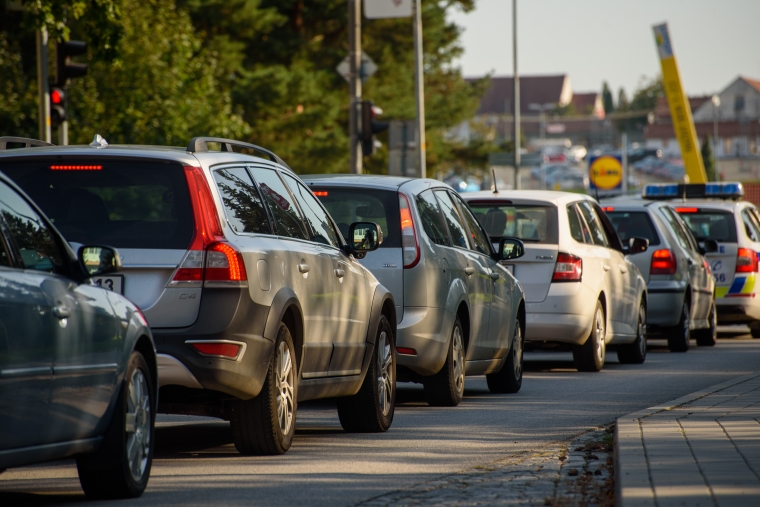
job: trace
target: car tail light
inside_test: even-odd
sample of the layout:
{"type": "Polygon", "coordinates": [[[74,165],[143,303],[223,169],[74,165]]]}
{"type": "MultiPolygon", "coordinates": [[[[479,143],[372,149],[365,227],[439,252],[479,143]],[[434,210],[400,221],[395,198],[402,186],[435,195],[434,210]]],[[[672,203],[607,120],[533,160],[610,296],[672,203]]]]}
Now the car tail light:
{"type": "Polygon", "coordinates": [[[211,192],[201,168],[190,166],[184,166],[195,222],[195,232],[189,250],[204,250],[209,244],[222,238],[222,231],[211,192]]]}
{"type": "Polygon", "coordinates": [[[396,351],[398,354],[407,355],[417,355],[417,354],[416,350],[412,348],[402,347],[396,347],[396,351]]]}
{"type": "Polygon", "coordinates": [[[650,275],[668,275],[675,274],[677,269],[677,261],[673,252],[669,249],[659,249],[652,253],[650,271],[650,275]]]}
{"type": "Polygon", "coordinates": [[[420,257],[420,252],[415,228],[408,199],[404,194],[399,193],[400,222],[402,235],[403,260],[405,269],[413,268],[418,264],[420,257]]]}
{"type": "Polygon", "coordinates": [[[220,357],[230,359],[237,359],[240,355],[241,351],[244,347],[244,344],[235,342],[217,341],[202,342],[198,341],[189,341],[185,342],[202,355],[220,357]]]}
{"type": "Polygon", "coordinates": [[[552,282],[570,282],[581,281],[582,275],[582,258],[566,253],[559,253],[557,259],[552,280],[552,282]]]}
{"type": "Polygon", "coordinates": [[[736,267],[735,272],[758,272],[758,254],[753,250],[745,248],[738,248],[736,267]]]}
{"type": "Polygon", "coordinates": [[[221,281],[230,282],[239,282],[247,280],[247,275],[241,253],[229,244],[218,242],[211,245],[208,249],[206,255],[206,268],[204,280],[217,282],[221,281]]]}
{"type": "Polygon", "coordinates": [[[675,210],[679,213],[698,213],[699,209],[695,207],[676,207],[675,210]]]}
{"type": "Polygon", "coordinates": [[[102,165],[51,165],[49,169],[56,171],[98,171],[102,170],[102,165]]]}

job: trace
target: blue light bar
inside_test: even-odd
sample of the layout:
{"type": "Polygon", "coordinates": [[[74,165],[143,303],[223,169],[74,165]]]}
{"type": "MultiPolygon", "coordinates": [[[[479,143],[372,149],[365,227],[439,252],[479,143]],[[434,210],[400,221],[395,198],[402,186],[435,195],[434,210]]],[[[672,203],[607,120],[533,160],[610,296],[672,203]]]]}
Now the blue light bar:
{"type": "Polygon", "coordinates": [[[642,197],[646,199],[655,200],[662,200],[678,198],[704,198],[727,199],[738,200],[744,196],[744,190],[741,182],[712,182],[714,183],[696,184],[679,184],[675,183],[659,184],[652,184],[646,185],[642,192],[642,197]]]}

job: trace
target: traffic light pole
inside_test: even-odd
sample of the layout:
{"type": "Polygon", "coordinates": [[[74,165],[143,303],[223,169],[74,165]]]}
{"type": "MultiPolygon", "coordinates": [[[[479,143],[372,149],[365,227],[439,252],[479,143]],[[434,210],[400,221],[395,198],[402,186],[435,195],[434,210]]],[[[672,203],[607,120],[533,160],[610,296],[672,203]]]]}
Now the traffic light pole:
{"type": "Polygon", "coordinates": [[[421,178],[426,178],[426,146],[425,123],[424,90],[423,61],[423,51],[422,38],[423,40],[421,13],[421,0],[415,0],[414,40],[415,48],[415,84],[416,100],[417,118],[418,148],[417,152],[418,158],[418,164],[421,178]]]}
{"type": "Polygon", "coordinates": [[[38,80],[38,115],[39,139],[46,142],[51,142],[50,98],[49,92],[48,69],[48,34],[46,28],[40,28],[36,33],[37,68],[38,80]]]}
{"type": "Polygon", "coordinates": [[[362,88],[360,72],[362,51],[361,46],[361,0],[348,0],[349,49],[349,91],[350,95],[349,106],[349,131],[350,153],[350,173],[355,174],[362,174],[362,151],[359,128],[360,122],[360,108],[362,92],[362,88]]]}

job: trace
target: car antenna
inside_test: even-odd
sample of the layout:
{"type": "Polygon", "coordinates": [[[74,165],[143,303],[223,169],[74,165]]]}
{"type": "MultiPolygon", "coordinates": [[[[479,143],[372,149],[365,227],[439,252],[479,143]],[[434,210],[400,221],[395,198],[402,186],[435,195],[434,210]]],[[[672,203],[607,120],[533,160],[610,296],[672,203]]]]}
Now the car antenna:
{"type": "Polygon", "coordinates": [[[499,193],[498,191],[496,178],[495,173],[495,167],[491,166],[492,180],[493,184],[492,186],[493,194],[497,195],[499,193]]]}

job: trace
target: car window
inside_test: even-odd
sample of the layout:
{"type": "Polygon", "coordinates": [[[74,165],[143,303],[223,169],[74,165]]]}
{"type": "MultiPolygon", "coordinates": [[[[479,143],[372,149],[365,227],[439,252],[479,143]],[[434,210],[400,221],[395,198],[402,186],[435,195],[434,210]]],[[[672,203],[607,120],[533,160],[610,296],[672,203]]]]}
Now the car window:
{"type": "Polygon", "coordinates": [[[757,224],[756,217],[749,211],[751,210],[745,208],[741,214],[744,223],[746,234],[751,240],[756,242],[760,241],[760,225],[757,224]]]}
{"type": "Polygon", "coordinates": [[[629,239],[635,237],[644,238],[649,240],[649,246],[660,245],[660,240],[654,225],[648,213],[644,211],[606,211],[607,215],[612,223],[618,235],[623,243],[627,244],[629,239]]]}
{"type": "Polygon", "coordinates": [[[660,209],[661,214],[665,219],[675,236],[677,241],[681,247],[689,250],[693,249],[685,232],[682,229],[678,221],[673,217],[674,212],[668,208],[664,207],[660,209]]]}
{"type": "Polygon", "coordinates": [[[435,244],[447,246],[451,244],[447,229],[445,224],[443,215],[431,190],[427,190],[417,196],[417,208],[425,231],[427,235],[435,244]]]}
{"type": "Polygon", "coordinates": [[[453,242],[453,246],[469,249],[469,243],[467,239],[467,232],[457,211],[447,191],[436,191],[435,194],[438,200],[442,212],[453,242]]]}
{"type": "Polygon", "coordinates": [[[270,234],[271,230],[263,203],[258,191],[245,168],[228,168],[214,171],[213,175],[223,203],[227,220],[233,230],[238,233],[259,233],[270,234]]]}
{"type": "Polygon", "coordinates": [[[681,229],[686,235],[691,246],[693,251],[699,252],[699,245],[688,225],[685,221],[681,215],[676,212],[671,208],[669,208],[669,212],[673,217],[675,221],[679,224],[681,229]]]}
{"type": "Polygon", "coordinates": [[[712,210],[688,207],[690,208],[675,208],[688,225],[697,240],[702,241],[706,239],[712,239],[718,242],[736,243],[737,239],[736,225],[734,215],[729,211],[712,210]]]}
{"type": "Polygon", "coordinates": [[[494,202],[474,201],[469,201],[470,208],[491,238],[515,237],[525,241],[553,244],[558,244],[557,208],[555,206],[537,205],[503,204],[494,202]]]}
{"type": "MultiPolygon", "coordinates": [[[[23,268],[51,273],[61,273],[65,271],[61,253],[52,232],[39,215],[26,201],[21,195],[4,183],[0,181],[0,213],[20,254],[23,268]]],[[[2,265],[10,265],[6,258],[2,265]]]]}
{"type": "Polygon", "coordinates": [[[600,246],[608,247],[609,243],[600,221],[591,205],[588,201],[584,201],[577,204],[580,211],[588,226],[593,244],[600,246]]]}
{"type": "Polygon", "coordinates": [[[347,239],[349,226],[356,221],[373,222],[380,226],[383,236],[380,248],[401,248],[401,242],[399,200],[398,193],[394,191],[351,187],[347,188],[327,188],[312,184],[311,188],[315,196],[319,199],[335,222],[342,235],[347,239]]]}
{"type": "Polygon", "coordinates": [[[485,255],[490,255],[492,249],[491,248],[489,239],[486,233],[482,230],[482,226],[470,211],[461,199],[456,196],[455,200],[460,212],[460,216],[464,217],[464,219],[470,232],[470,243],[473,250],[485,255]]]}
{"type": "Polygon", "coordinates": [[[579,217],[578,212],[575,205],[572,204],[567,206],[568,219],[571,236],[575,241],[582,243],[586,241],[584,236],[583,229],[585,225],[579,217]]]}
{"type": "Polygon", "coordinates": [[[276,233],[282,236],[300,239],[309,239],[294,200],[274,170],[256,167],[252,168],[252,172],[268,205],[275,222],[276,233]]]}
{"type": "Polygon", "coordinates": [[[309,226],[311,230],[313,241],[339,248],[340,242],[337,235],[327,214],[315,197],[301,184],[294,178],[286,174],[282,174],[296,199],[304,215],[307,226],[309,226]]]}

